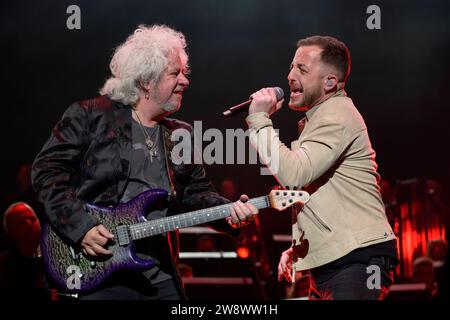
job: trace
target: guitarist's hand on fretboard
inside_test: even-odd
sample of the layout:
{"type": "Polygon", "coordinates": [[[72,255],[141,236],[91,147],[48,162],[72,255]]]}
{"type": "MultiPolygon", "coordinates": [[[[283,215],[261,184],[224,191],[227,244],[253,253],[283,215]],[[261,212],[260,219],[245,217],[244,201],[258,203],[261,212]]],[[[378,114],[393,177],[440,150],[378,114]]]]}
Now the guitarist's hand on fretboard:
{"type": "Polygon", "coordinates": [[[229,225],[236,228],[246,225],[254,220],[254,215],[258,214],[259,210],[252,204],[248,201],[249,199],[247,195],[243,194],[240,198],[240,200],[235,202],[232,207],[230,216],[226,218],[229,225]]]}
{"type": "Polygon", "coordinates": [[[83,252],[87,257],[96,258],[108,258],[113,255],[112,251],[105,249],[104,247],[109,241],[114,239],[114,235],[101,224],[94,227],[87,232],[83,239],[81,243],[81,247],[83,252]]]}

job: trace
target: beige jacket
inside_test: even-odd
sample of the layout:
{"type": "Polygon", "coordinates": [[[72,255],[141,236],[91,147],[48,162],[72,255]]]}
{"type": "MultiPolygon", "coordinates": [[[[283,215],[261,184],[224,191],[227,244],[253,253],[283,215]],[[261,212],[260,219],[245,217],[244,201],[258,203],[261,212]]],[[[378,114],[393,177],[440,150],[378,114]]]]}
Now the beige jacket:
{"type": "Polygon", "coordinates": [[[333,261],[358,248],[394,239],[395,236],[387,220],[378,184],[379,177],[375,160],[375,153],[371,146],[366,126],[362,117],[355,107],[351,99],[342,90],[321,104],[306,112],[306,117],[299,123],[304,122],[304,127],[298,139],[292,142],[290,150],[279,139],[266,112],[251,113],[246,119],[250,129],[250,140],[264,161],[275,163],[271,171],[283,186],[302,188],[312,195],[305,206],[299,209],[296,215],[298,221],[293,221],[294,268],[298,271],[314,268],[333,261]]]}

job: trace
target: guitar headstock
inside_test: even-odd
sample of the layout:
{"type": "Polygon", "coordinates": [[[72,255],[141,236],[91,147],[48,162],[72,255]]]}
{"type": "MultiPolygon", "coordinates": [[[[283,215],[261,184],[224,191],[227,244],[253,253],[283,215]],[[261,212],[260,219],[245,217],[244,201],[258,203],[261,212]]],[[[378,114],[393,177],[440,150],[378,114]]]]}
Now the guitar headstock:
{"type": "Polygon", "coordinates": [[[302,205],[309,201],[310,195],[306,191],[300,190],[272,190],[268,195],[270,202],[271,207],[280,211],[284,210],[289,207],[295,204],[300,204],[302,205]]]}

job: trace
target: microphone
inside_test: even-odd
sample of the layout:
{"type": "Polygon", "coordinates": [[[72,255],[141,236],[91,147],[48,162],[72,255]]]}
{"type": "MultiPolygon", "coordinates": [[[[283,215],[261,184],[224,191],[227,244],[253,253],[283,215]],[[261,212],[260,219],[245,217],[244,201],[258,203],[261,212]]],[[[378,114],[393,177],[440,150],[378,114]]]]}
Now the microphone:
{"type": "MultiPolygon", "coordinates": [[[[252,101],[251,97],[250,99],[246,101],[234,106],[230,108],[226,111],[222,113],[222,114],[224,118],[228,118],[233,115],[243,111],[246,110],[246,107],[249,106],[252,101]]],[[[283,99],[284,95],[284,90],[279,87],[274,87],[277,102],[283,99]]]]}

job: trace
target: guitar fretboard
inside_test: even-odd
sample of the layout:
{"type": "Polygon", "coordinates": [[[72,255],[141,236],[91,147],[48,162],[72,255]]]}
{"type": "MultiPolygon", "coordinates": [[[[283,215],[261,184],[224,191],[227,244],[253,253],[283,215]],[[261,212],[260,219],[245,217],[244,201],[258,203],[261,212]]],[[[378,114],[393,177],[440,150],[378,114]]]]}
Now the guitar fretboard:
{"type": "MultiPolygon", "coordinates": [[[[141,239],[152,236],[172,231],[179,229],[197,225],[225,218],[230,215],[230,210],[234,203],[229,203],[223,205],[199,210],[177,215],[131,225],[129,227],[131,238],[135,240],[141,239]]],[[[267,196],[263,196],[251,199],[248,201],[260,210],[270,206],[269,200],[267,196]]]]}

